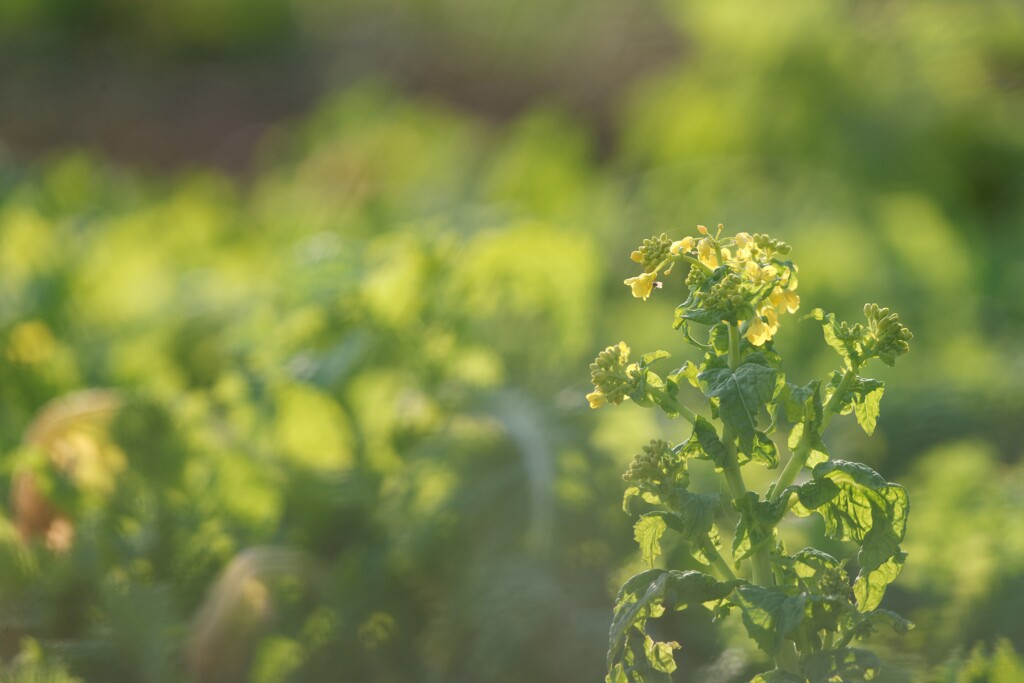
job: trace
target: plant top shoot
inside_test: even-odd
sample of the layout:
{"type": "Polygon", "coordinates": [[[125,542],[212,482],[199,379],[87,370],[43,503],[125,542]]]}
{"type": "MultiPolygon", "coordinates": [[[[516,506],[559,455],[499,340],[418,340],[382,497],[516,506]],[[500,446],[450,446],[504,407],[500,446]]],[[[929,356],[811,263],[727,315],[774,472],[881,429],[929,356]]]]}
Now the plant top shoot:
{"type": "Polygon", "coordinates": [[[673,328],[703,355],[700,363],[689,362],[663,373],[652,366],[671,357],[665,350],[643,353],[635,362],[625,341],[604,349],[590,366],[593,391],[586,397],[592,409],[628,401],[685,419],[693,428],[680,444],[657,439],[642,447],[625,474],[624,511],[638,515],[634,535],[649,569],[630,578],[618,593],[610,632],[607,683],[670,683],[679,643],[658,641],[648,632],[648,622],[671,610],[708,608],[717,621],[737,612],[749,636],[772,662],[772,668],[755,676],[751,683],[832,683],[871,680],[880,668],[876,655],[853,644],[883,627],[906,633],[913,624],[880,606],[886,587],[898,577],[907,555],[901,551],[909,509],[906,491],[863,464],[832,458],[823,437],[834,416],[852,414],[869,436],[874,430],[885,384],[860,373],[875,358],[890,366],[907,350],[912,335],[895,313],[871,303],[864,307],[864,320],[850,324],[816,308],[804,317],[820,322],[826,343],[840,355],[841,363],[829,376],[802,384],[789,381],[773,342],[785,317],[799,310],[797,267],[789,258],[790,245],[763,234],[738,233],[727,238],[720,224],[716,233],[698,225],[699,234],[674,241],[664,234],[647,239],[630,255],[642,272],[624,281],[636,299],[647,300],[671,274],[685,280],[687,296],[675,309],[673,328]],[[788,550],[778,532],[779,523],[788,515],[821,515],[828,538],[856,543],[860,549],[853,566],[814,547],[788,550]],[[690,491],[689,461],[709,460],[724,480],[724,493],[690,491]],[[668,538],[686,548],[701,571],[654,567],[668,538]],[[747,489],[742,468],[753,465],[775,470],[784,459],[786,464],[764,493],[747,489]],[[702,395],[706,416],[684,406],[682,391],[702,395]],[[788,428],[787,455],[781,456],[772,433],[788,428]],[[806,482],[794,483],[806,467],[806,482]]]}

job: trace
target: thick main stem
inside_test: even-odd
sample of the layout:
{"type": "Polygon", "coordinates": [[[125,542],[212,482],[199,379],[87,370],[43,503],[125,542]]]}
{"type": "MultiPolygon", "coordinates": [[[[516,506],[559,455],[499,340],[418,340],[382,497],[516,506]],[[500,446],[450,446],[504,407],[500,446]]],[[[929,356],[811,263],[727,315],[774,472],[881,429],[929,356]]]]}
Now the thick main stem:
{"type": "MultiPolygon", "coordinates": [[[[791,485],[805,465],[813,447],[815,433],[806,428],[807,423],[805,421],[805,429],[792,456],[780,475],[772,490],[771,501],[778,501],[786,487],[791,485]]],[[[816,433],[819,437],[823,434],[833,416],[840,411],[842,403],[842,397],[857,378],[856,367],[847,370],[836,390],[823,408],[822,422],[816,433]]]]}
{"type": "MultiPolygon", "coordinates": [[[[738,499],[745,495],[747,488],[745,484],[739,467],[737,454],[734,442],[734,436],[728,426],[723,426],[722,439],[727,451],[727,455],[723,470],[730,494],[734,499],[738,499]]],[[[740,345],[738,329],[735,323],[729,323],[729,345],[728,360],[730,369],[734,371],[738,367],[740,358],[740,345]]]]}

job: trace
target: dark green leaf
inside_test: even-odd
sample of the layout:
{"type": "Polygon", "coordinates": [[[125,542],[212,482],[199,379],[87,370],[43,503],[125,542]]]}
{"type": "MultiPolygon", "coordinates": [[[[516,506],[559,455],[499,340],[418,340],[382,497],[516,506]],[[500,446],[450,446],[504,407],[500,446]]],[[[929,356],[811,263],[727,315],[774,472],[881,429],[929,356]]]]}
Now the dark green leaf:
{"type": "Polygon", "coordinates": [[[736,562],[749,557],[758,546],[775,538],[775,529],[786,512],[788,497],[784,497],[773,503],[759,500],[757,494],[749,491],[744,497],[734,500],[733,505],[740,514],[740,520],[737,526],[733,542],[733,554],[736,562]]]}
{"type": "Polygon", "coordinates": [[[774,656],[785,637],[800,625],[804,618],[805,610],[805,595],[788,596],[779,589],[773,589],[747,584],[737,588],[738,603],[742,609],[742,619],[749,636],[770,656],[774,656]]]}
{"type": "Polygon", "coordinates": [[[710,398],[718,400],[720,416],[723,422],[739,436],[742,450],[746,453],[750,452],[755,435],[758,413],[772,402],[781,387],[778,382],[780,375],[778,371],[763,364],[763,358],[749,357],[734,372],[728,368],[717,368],[705,371],[699,375],[698,379],[707,385],[706,395],[710,398]]]}
{"type": "Polygon", "coordinates": [[[705,418],[697,416],[691,436],[683,445],[682,451],[686,457],[711,460],[718,469],[724,468],[728,457],[727,450],[720,438],[714,426],[705,418]]]}
{"type": "Polygon", "coordinates": [[[680,572],[651,569],[636,575],[627,581],[618,594],[609,636],[608,671],[607,681],[636,683],[654,681],[671,681],[670,672],[675,662],[669,663],[675,643],[657,643],[646,634],[647,620],[664,614],[666,597],[671,594],[674,609],[679,610],[708,602],[721,601],[731,593],[739,582],[720,582],[705,574],[693,571],[680,572]]]}
{"type": "Polygon", "coordinates": [[[896,613],[889,610],[878,609],[867,612],[855,612],[849,615],[850,622],[846,627],[854,637],[863,638],[868,636],[884,626],[890,627],[898,634],[903,634],[914,628],[914,624],[896,613]]]}
{"type": "Polygon", "coordinates": [[[874,678],[880,669],[878,658],[872,653],[867,651],[849,648],[842,648],[835,650],[826,650],[812,654],[805,659],[803,667],[804,674],[811,683],[857,683],[874,678]]]}

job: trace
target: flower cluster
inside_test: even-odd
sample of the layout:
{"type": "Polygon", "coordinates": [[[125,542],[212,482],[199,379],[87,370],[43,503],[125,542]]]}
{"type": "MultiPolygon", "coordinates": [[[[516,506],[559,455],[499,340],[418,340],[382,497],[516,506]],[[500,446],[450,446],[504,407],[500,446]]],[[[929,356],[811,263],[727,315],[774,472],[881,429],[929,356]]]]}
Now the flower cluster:
{"type": "Polygon", "coordinates": [[[686,485],[688,481],[688,474],[685,468],[685,461],[673,451],[672,445],[660,439],[656,439],[642,447],[642,453],[634,455],[628,469],[623,475],[623,480],[632,485],[639,487],[641,491],[649,491],[660,494],[663,485],[686,485]]]}
{"type": "Polygon", "coordinates": [[[630,257],[644,268],[643,274],[625,280],[634,297],[647,300],[659,284],[656,279],[663,267],[667,276],[675,262],[682,261],[691,265],[685,281],[690,292],[682,317],[706,322],[723,320],[738,323],[746,339],[755,346],[762,346],[778,332],[780,315],[798,311],[800,300],[797,290],[796,267],[790,262],[781,259],[791,251],[789,245],[766,235],[741,232],[730,238],[722,238],[723,226],[719,225],[717,233],[712,235],[705,226],[698,226],[699,238],[689,236],[674,242],[665,234],[647,239],[630,257]]]}
{"type": "Polygon", "coordinates": [[[623,341],[617,345],[608,347],[600,353],[590,365],[591,377],[595,390],[586,396],[591,408],[598,408],[608,403],[621,404],[641,379],[638,363],[629,363],[630,348],[623,341]]]}
{"type": "Polygon", "coordinates": [[[867,345],[873,354],[890,366],[894,365],[895,358],[909,351],[909,341],[914,337],[909,329],[900,322],[898,314],[874,304],[867,304],[864,308],[864,314],[868,321],[867,338],[867,345]]]}

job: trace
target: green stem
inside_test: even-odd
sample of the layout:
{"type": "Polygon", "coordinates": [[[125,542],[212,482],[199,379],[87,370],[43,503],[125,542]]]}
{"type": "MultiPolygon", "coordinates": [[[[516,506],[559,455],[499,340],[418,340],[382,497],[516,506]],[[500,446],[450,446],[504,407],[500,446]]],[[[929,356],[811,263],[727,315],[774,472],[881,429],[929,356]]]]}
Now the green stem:
{"type": "MultiPolygon", "coordinates": [[[[748,490],[745,484],[739,467],[736,448],[734,442],[734,436],[729,428],[723,426],[722,440],[727,450],[727,456],[723,469],[726,481],[733,499],[740,499],[748,490]]],[[[738,367],[740,359],[740,345],[737,325],[729,322],[729,349],[728,358],[730,370],[734,370],[738,367]]]]}
{"type": "MultiPolygon", "coordinates": [[[[785,488],[791,485],[805,465],[810,455],[814,441],[812,432],[805,428],[809,421],[804,421],[805,429],[792,456],[773,487],[770,499],[773,503],[780,498],[785,488]]],[[[817,432],[818,436],[822,435],[829,424],[833,416],[839,412],[842,404],[842,396],[846,393],[857,377],[857,367],[847,369],[836,390],[824,407],[822,420],[817,432]]]]}
{"type": "Polygon", "coordinates": [[[703,545],[703,549],[705,553],[711,560],[713,565],[726,580],[736,580],[737,578],[735,574],[726,561],[722,557],[709,537],[705,537],[703,545]]]}
{"type": "Polygon", "coordinates": [[[677,254],[672,257],[683,261],[691,265],[699,268],[709,275],[714,271],[707,265],[695,258],[686,254],[677,254]]]}
{"type": "Polygon", "coordinates": [[[663,403],[667,405],[692,424],[694,425],[697,417],[695,413],[681,404],[673,397],[663,390],[653,387],[648,386],[647,390],[652,396],[656,397],[663,403]]]}

